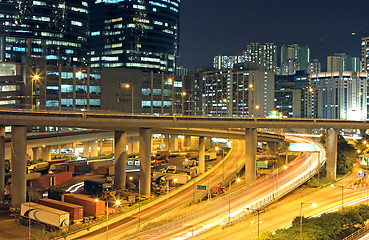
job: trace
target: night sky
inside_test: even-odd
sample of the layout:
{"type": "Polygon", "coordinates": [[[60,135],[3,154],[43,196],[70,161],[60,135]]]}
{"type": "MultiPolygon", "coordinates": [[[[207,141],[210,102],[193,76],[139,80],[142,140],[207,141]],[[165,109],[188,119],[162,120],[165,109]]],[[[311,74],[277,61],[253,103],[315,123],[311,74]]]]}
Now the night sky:
{"type": "Polygon", "coordinates": [[[279,46],[297,43],[297,44],[310,46],[312,58],[318,58],[322,64],[322,70],[326,70],[326,57],[335,53],[340,53],[344,52],[350,55],[361,57],[361,37],[369,35],[369,17],[367,13],[369,9],[369,1],[365,0],[336,0],[310,0],[306,1],[294,0],[261,0],[257,1],[239,0],[181,0],[180,36],[180,50],[179,65],[192,69],[199,67],[211,67],[213,57],[219,53],[226,55],[235,55],[242,52],[248,43],[255,42],[263,43],[272,42],[279,46]],[[352,35],[353,31],[356,35],[352,35]]]}

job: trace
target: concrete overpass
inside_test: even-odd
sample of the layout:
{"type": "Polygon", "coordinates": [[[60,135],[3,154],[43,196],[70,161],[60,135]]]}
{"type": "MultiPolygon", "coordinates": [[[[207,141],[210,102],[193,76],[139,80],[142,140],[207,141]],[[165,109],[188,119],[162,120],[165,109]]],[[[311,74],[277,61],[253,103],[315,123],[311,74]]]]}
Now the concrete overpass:
{"type": "MultiPolygon", "coordinates": [[[[363,121],[330,120],[324,119],[276,119],[227,117],[158,116],[117,114],[112,114],[96,112],[39,111],[19,110],[0,110],[0,125],[12,127],[12,168],[21,173],[23,169],[26,143],[26,126],[44,126],[67,127],[110,130],[114,131],[116,168],[116,173],[123,173],[116,175],[116,189],[125,189],[125,173],[126,153],[127,135],[127,131],[139,131],[139,138],[141,167],[140,165],[141,179],[140,190],[143,195],[150,195],[151,155],[151,137],[153,132],[178,134],[182,132],[199,136],[199,170],[201,174],[205,171],[205,162],[204,158],[205,146],[204,137],[218,134],[224,137],[237,136],[245,139],[245,180],[250,183],[256,181],[256,168],[257,128],[328,128],[327,155],[327,176],[334,179],[336,175],[337,143],[337,128],[344,128],[348,129],[355,128],[363,129],[369,127],[369,122],[363,121]]],[[[16,205],[24,201],[23,190],[14,189],[16,205]]],[[[23,183],[23,175],[14,182],[15,186],[23,183]]]]}

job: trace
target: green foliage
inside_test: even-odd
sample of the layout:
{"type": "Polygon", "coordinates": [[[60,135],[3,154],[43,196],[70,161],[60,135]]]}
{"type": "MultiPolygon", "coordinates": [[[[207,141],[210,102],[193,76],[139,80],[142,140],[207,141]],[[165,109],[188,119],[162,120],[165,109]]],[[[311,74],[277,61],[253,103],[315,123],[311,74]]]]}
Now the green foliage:
{"type": "MultiPolygon", "coordinates": [[[[303,218],[302,231],[302,239],[307,240],[337,240],[342,239],[363,227],[364,227],[365,223],[369,218],[369,207],[366,205],[359,205],[361,206],[350,207],[336,212],[324,214],[317,218],[303,218]]],[[[275,234],[265,233],[257,239],[262,239],[295,240],[300,233],[300,217],[296,217],[292,223],[292,228],[277,230],[275,234]]]]}
{"type": "Polygon", "coordinates": [[[49,233],[43,229],[44,230],[41,230],[32,235],[31,238],[33,240],[37,240],[41,239],[49,233]]]}

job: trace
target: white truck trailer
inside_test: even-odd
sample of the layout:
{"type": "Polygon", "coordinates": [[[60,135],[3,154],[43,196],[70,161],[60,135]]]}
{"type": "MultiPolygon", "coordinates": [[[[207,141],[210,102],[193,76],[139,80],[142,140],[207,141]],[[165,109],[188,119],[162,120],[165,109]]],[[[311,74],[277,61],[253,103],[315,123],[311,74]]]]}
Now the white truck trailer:
{"type": "Polygon", "coordinates": [[[71,215],[67,212],[34,203],[30,202],[21,204],[21,210],[20,214],[22,218],[22,222],[26,223],[30,219],[41,223],[46,225],[51,229],[64,229],[68,227],[70,223],[69,215],[71,215]]]}

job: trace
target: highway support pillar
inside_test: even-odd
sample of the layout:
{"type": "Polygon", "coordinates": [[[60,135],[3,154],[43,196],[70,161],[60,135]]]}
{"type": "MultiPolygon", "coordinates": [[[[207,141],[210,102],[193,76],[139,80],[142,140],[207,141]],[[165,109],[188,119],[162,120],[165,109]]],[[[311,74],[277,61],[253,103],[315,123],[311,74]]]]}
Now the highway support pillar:
{"type": "Polygon", "coordinates": [[[140,186],[139,184],[141,194],[143,195],[150,196],[151,192],[151,151],[152,147],[151,145],[152,133],[152,129],[146,128],[140,128],[139,131],[139,141],[140,147],[139,151],[140,159],[140,186]]]}
{"type": "Polygon", "coordinates": [[[187,136],[187,134],[184,138],[184,146],[187,151],[191,146],[191,136],[187,136]]]}
{"type": "Polygon", "coordinates": [[[178,151],[178,135],[171,135],[170,150],[171,151],[178,151]]]}
{"type": "Polygon", "coordinates": [[[199,173],[201,174],[205,172],[205,137],[199,137],[199,173]]]}
{"type": "Polygon", "coordinates": [[[41,148],[39,147],[34,147],[33,149],[32,147],[33,156],[33,160],[37,160],[41,158],[41,148]]]}
{"type": "Polygon", "coordinates": [[[91,141],[89,144],[89,145],[91,148],[90,158],[91,157],[97,157],[98,155],[98,142],[97,140],[95,141],[91,141]]]}
{"type": "Polygon", "coordinates": [[[5,176],[5,126],[0,126],[0,204],[3,204],[4,198],[4,194],[5,176]]]}
{"type": "Polygon", "coordinates": [[[27,127],[21,126],[12,126],[11,143],[11,156],[12,178],[12,183],[11,187],[12,201],[11,206],[15,208],[19,208],[22,203],[26,202],[26,160],[27,138],[27,127]]]}
{"type": "Polygon", "coordinates": [[[336,180],[337,160],[337,142],[338,138],[336,129],[328,129],[327,132],[327,139],[326,143],[327,153],[326,151],[327,157],[327,170],[326,175],[328,180],[336,180]]]}
{"type": "Polygon", "coordinates": [[[257,143],[257,130],[254,128],[246,128],[245,133],[245,180],[247,184],[252,183],[256,181],[256,163],[257,143]]]}
{"type": "Polygon", "coordinates": [[[127,132],[120,131],[116,131],[114,132],[115,154],[114,152],[115,160],[115,188],[119,190],[124,190],[126,187],[126,154],[127,136],[127,132]]]}
{"type": "Polygon", "coordinates": [[[127,139],[129,140],[128,148],[128,152],[129,154],[138,153],[139,151],[139,143],[138,136],[131,136],[127,139]]]}
{"type": "Polygon", "coordinates": [[[52,147],[50,146],[46,146],[42,148],[42,159],[45,161],[51,161],[51,151],[52,147]]]}
{"type": "Polygon", "coordinates": [[[169,135],[163,135],[165,136],[164,143],[164,150],[167,151],[169,150],[169,135]]]}
{"type": "Polygon", "coordinates": [[[275,142],[267,142],[267,154],[270,155],[275,156],[277,151],[277,143],[275,142]]]}
{"type": "Polygon", "coordinates": [[[82,142],[84,150],[83,155],[86,159],[87,158],[90,157],[90,153],[89,149],[90,147],[90,143],[88,142],[82,142]]]}

